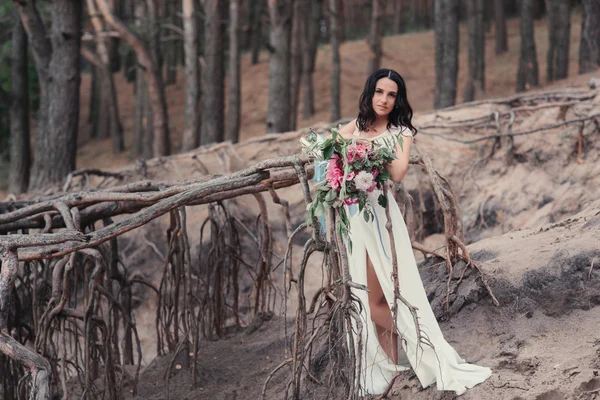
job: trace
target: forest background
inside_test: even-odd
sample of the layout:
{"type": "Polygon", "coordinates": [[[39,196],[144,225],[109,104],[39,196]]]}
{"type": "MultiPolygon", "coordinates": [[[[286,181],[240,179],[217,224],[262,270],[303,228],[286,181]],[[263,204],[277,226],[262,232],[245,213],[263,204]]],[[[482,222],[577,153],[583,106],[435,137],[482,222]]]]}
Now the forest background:
{"type": "Polygon", "coordinates": [[[370,1],[366,0],[198,1],[151,0],[145,1],[90,0],[79,2],[65,0],[52,2],[3,1],[0,11],[0,190],[15,194],[62,182],[76,168],[101,168],[193,149],[199,145],[228,140],[233,142],[267,133],[289,131],[321,121],[334,121],[354,115],[362,83],[369,72],[382,65],[397,69],[409,82],[409,98],[417,112],[461,102],[520,91],[598,68],[598,5],[595,1],[523,0],[418,0],[370,1]],[[486,35],[495,38],[495,44],[485,46],[486,35]],[[547,16],[536,31],[534,22],[547,16]],[[413,32],[411,36],[396,35],[413,32]],[[572,38],[580,35],[579,43],[572,38]]]}

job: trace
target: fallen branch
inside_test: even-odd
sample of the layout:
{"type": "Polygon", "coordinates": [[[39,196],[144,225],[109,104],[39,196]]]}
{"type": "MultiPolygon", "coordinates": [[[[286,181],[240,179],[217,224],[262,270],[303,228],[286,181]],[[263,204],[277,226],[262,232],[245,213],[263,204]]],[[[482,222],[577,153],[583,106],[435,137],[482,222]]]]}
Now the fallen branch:
{"type": "Polygon", "coordinates": [[[445,140],[465,144],[471,144],[495,138],[511,137],[527,135],[540,132],[545,131],[572,124],[580,123],[600,118],[600,112],[592,115],[584,117],[569,120],[529,130],[506,133],[499,133],[485,136],[474,139],[465,140],[447,137],[447,136],[437,133],[422,131],[420,133],[441,138],[445,140]]]}

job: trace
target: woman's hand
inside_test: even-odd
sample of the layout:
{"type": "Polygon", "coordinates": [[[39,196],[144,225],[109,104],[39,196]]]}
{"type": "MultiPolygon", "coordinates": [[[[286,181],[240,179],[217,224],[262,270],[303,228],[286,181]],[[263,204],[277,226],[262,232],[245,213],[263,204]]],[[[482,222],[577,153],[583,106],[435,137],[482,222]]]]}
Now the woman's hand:
{"type": "Polygon", "coordinates": [[[394,182],[400,182],[404,177],[408,169],[409,162],[410,158],[410,151],[413,140],[413,136],[407,136],[401,135],[402,141],[403,143],[402,148],[398,142],[396,142],[396,153],[397,159],[388,164],[387,169],[391,176],[391,180],[394,182]]]}

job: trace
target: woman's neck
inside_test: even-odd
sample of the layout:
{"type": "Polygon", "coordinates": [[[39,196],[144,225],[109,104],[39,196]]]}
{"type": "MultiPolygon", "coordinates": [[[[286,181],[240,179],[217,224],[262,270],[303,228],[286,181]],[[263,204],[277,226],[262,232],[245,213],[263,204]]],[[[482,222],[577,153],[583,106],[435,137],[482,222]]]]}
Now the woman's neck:
{"type": "Polygon", "coordinates": [[[379,132],[384,130],[387,129],[388,121],[388,120],[387,116],[377,116],[374,122],[371,124],[370,129],[375,130],[373,131],[379,132]]]}

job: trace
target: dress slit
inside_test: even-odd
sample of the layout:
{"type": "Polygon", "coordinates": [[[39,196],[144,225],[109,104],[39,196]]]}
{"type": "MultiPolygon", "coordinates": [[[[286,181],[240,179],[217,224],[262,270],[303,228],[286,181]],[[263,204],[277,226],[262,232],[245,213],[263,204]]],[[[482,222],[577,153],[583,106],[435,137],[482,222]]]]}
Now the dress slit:
{"type": "MultiPolygon", "coordinates": [[[[372,261],[369,256],[368,250],[366,250],[365,265],[367,280],[367,285],[369,292],[367,295],[368,299],[369,315],[373,316],[373,310],[371,306],[372,301],[380,301],[383,299],[387,307],[387,312],[383,317],[389,318],[390,323],[394,324],[394,319],[391,309],[387,303],[384,291],[372,261]],[[372,299],[371,296],[378,296],[372,299]],[[375,290],[376,285],[379,287],[375,290]]],[[[397,340],[397,330],[395,327],[389,328],[387,326],[379,325],[371,317],[371,321],[375,328],[375,335],[378,342],[379,346],[387,356],[390,363],[397,364],[393,360],[393,355],[395,355],[397,360],[399,350],[397,340]],[[395,345],[396,349],[393,348],[394,344],[392,343],[387,346],[392,353],[392,356],[384,350],[385,346],[381,341],[387,339],[393,342],[393,335],[396,335],[396,341],[395,345]]]]}
{"type": "MultiPolygon", "coordinates": [[[[445,340],[427,298],[412,251],[410,239],[402,216],[393,196],[388,193],[388,205],[393,226],[398,266],[399,289],[405,299],[418,310],[419,323],[423,333],[431,342],[433,347],[417,344],[416,328],[409,309],[402,303],[398,304],[398,318],[394,321],[402,349],[397,345],[398,363],[393,362],[381,345],[375,324],[372,320],[369,295],[366,291],[352,288],[353,293],[363,304],[361,319],[363,327],[362,340],[362,362],[360,381],[365,393],[377,394],[383,392],[391,380],[398,372],[412,368],[415,372],[422,386],[427,387],[435,383],[438,390],[451,390],[460,395],[468,388],[486,380],[491,374],[490,369],[466,363],[445,340]]],[[[386,215],[384,207],[377,205],[373,207],[374,218],[367,222],[360,213],[350,211],[350,239],[352,243],[352,251],[348,253],[350,272],[353,281],[368,287],[367,272],[367,256],[370,262],[390,312],[394,304],[394,284],[392,277],[391,245],[388,233],[385,227],[386,215]]]]}

